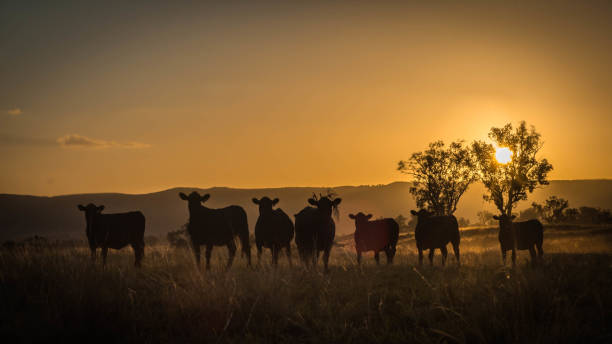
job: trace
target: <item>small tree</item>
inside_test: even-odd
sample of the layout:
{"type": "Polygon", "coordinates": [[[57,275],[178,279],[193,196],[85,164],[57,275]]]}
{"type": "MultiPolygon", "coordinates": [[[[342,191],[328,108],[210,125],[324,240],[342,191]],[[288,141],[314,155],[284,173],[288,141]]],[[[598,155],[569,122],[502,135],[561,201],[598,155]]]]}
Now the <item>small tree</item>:
{"type": "Polygon", "coordinates": [[[545,159],[538,159],[537,155],[543,145],[540,134],[536,132],[534,127],[528,130],[526,124],[523,120],[515,129],[510,123],[501,128],[492,128],[488,135],[493,144],[480,141],[476,141],[472,144],[472,148],[480,178],[487,191],[483,197],[486,201],[493,202],[502,215],[512,216],[512,211],[517,202],[527,199],[528,193],[532,193],[537,186],[548,184],[547,175],[552,169],[552,165],[545,159]],[[498,162],[495,157],[496,147],[500,148],[504,147],[509,149],[512,153],[512,159],[506,163],[498,162]]]}
{"type": "Polygon", "coordinates": [[[416,152],[406,161],[399,161],[397,169],[401,172],[412,176],[413,180],[410,192],[415,198],[417,207],[426,208],[438,215],[451,215],[456,211],[458,202],[471,183],[478,179],[474,169],[474,162],[470,149],[463,146],[463,141],[456,141],[445,147],[443,141],[437,141],[429,144],[429,149],[422,152],[416,152]]]}
{"type": "Polygon", "coordinates": [[[558,223],[564,221],[565,213],[564,214],[565,209],[569,207],[569,202],[562,198],[555,196],[551,196],[546,200],[544,205],[541,205],[535,202],[532,203],[532,207],[541,214],[541,216],[546,222],[551,223],[558,223]]]}
{"type": "Polygon", "coordinates": [[[477,217],[480,225],[490,225],[495,224],[495,220],[493,218],[494,214],[488,211],[485,210],[477,212],[477,217]]]}
{"type": "Polygon", "coordinates": [[[408,232],[410,228],[408,218],[407,218],[401,214],[400,214],[394,219],[398,224],[400,233],[401,232],[408,232]]]}
{"type": "Polygon", "coordinates": [[[189,223],[187,223],[183,225],[177,230],[168,232],[167,235],[167,241],[169,242],[170,246],[177,248],[183,248],[188,246],[187,228],[188,224],[189,223]]]}

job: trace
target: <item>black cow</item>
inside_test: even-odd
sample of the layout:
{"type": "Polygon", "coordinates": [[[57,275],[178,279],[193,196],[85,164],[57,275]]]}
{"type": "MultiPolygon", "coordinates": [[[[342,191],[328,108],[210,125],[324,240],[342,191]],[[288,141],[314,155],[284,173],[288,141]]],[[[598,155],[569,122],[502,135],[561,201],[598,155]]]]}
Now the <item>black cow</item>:
{"type": "Polygon", "coordinates": [[[460,251],[459,247],[460,241],[460,237],[457,220],[453,215],[447,216],[435,216],[430,212],[422,209],[417,212],[413,210],[410,213],[418,218],[415,233],[416,243],[419,255],[419,265],[422,265],[423,255],[423,250],[429,249],[429,256],[430,264],[433,265],[434,249],[439,248],[442,254],[442,265],[444,265],[448,254],[446,246],[449,242],[452,244],[454,253],[459,266],[460,264],[460,251]]]}
{"type": "Polygon", "coordinates": [[[105,206],[97,206],[91,203],[86,206],[78,205],[78,209],[85,212],[86,224],[86,233],[91,251],[92,260],[95,260],[96,252],[97,248],[102,248],[102,253],[103,265],[105,265],[107,256],[108,248],[120,249],[128,245],[132,246],[135,256],[135,266],[140,268],[142,259],[144,255],[144,242],[145,218],[142,212],[138,211],[125,213],[107,214],[100,214],[105,206]]]}
{"type": "Polygon", "coordinates": [[[387,258],[387,264],[392,263],[396,252],[396,246],[399,234],[399,226],[394,219],[388,218],[373,221],[369,221],[372,215],[366,215],[360,212],[357,215],[349,214],[349,218],[355,220],[356,229],[354,235],[358,263],[361,263],[361,256],[362,252],[370,251],[374,251],[374,256],[377,264],[379,264],[379,251],[385,251],[387,258]]]}
{"type": "Polygon", "coordinates": [[[314,196],[307,201],[315,207],[306,207],[297,214],[295,214],[295,240],[301,260],[307,268],[311,262],[315,265],[321,250],[325,254],[323,255],[325,270],[327,273],[329,257],[335,236],[335,224],[332,218],[332,211],[336,210],[341,201],[341,198],[332,199],[332,196],[322,196],[318,198],[314,196]]]}
{"type": "Polygon", "coordinates": [[[543,226],[540,221],[534,219],[522,222],[512,222],[516,217],[515,215],[510,216],[504,215],[492,217],[500,222],[499,241],[504,265],[506,261],[506,252],[512,249],[512,264],[516,265],[516,250],[529,250],[532,260],[532,264],[536,264],[536,247],[538,252],[537,258],[542,259],[543,251],[543,226]],[[516,235],[516,241],[514,239],[516,235]]]}
{"type": "Polygon", "coordinates": [[[256,223],[255,230],[255,237],[258,254],[258,263],[261,257],[262,247],[270,248],[272,253],[273,265],[277,267],[278,261],[278,255],[282,247],[285,247],[290,266],[291,264],[291,241],[294,236],[294,224],[288,215],[281,208],[272,209],[279,201],[278,197],[273,200],[267,197],[260,198],[262,199],[253,198],[252,201],[259,206],[259,217],[256,223]]]}
{"type": "Polygon", "coordinates": [[[201,204],[209,199],[210,195],[208,194],[201,196],[195,190],[188,196],[181,192],[179,195],[181,199],[188,201],[189,217],[189,221],[187,229],[190,237],[196,260],[197,265],[200,266],[200,246],[205,244],[206,248],[205,256],[206,258],[206,270],[210,270],[210,262],[213,246],[227,246],[229,253],[229,259],[227,265],[228,270],[231,266],[235,257],[236,247],[234,239],[237,235],[241,242],[243,253],[247,255],[247,260],[249,267],[251,263],[250,247],[248,226],[246,213],[242,207],[238,206],[230,206],[219,209],[213,209],[205,207],[201,204]]]}

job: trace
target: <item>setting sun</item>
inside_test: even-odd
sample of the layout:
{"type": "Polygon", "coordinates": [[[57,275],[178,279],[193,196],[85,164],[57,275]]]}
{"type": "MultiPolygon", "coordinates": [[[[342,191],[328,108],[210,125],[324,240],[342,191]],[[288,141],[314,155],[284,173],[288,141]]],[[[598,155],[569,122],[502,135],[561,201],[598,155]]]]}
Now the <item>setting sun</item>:
{"type": "Polygon", "coordinates": [[[513,153],[509,148],[505,147],[501,147],[496,149],[495,157],[498,162],[502,164],[505,164],[511,161],[513,153]]]}

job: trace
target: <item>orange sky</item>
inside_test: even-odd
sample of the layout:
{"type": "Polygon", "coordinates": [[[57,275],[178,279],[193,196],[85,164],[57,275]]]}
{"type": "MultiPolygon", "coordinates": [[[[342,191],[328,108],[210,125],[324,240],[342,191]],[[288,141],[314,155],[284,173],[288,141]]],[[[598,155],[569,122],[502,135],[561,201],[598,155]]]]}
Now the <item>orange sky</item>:
{"type": "Polygon", "coordinates": [[[147,6],[119,3],[93,6],[79,2],[63,8],[49,2],[30,9],[21,2],[3,2],[0,6],[0,193],[49,195],[90,192],[148,192],[176,186],[213,186],[258,187],[378,184],[407,179],[396,171],[396,163],[435,140],[484,139],[490,127],[523,120],[536,126],[546,142],[541,154],[554,164],[552,179],[612,178],[610,131],[612,122],[612,23],[610,2],[568,3],[557,2],[497,4],[475,1],[458,4],[448,2],[412,5],[343,3],[273,4],[180,5],[149,2],[147,6]]]}

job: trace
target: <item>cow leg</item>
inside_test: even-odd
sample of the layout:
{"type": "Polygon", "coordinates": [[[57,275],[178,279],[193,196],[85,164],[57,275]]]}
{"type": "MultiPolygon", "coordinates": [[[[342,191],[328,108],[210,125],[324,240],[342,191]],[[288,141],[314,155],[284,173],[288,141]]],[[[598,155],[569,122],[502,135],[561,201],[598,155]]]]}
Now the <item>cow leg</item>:
{"type": "Polygon", "coordinates": [[[377,250],[374,255],[375,260],[378,266],[379,265],[380,265],[379,253],[377,250]]]}
{"type": "Polygon", "coordinates": [[[276,244],[274,245],[273,245],[271,249],[272,253],[272,262],[274,267],[276,268],[278,264],[278,258],[280,249],[276,244]]]}
{"type": "Polygon", "coordinates": [[[291,245],[289,242],[286,247],[286,253],[288,260],[290,268],[292,266],[291,249],[291,245]]]}
{"type": "Polygon", "coordinates": [[[250,244],[243,242],[242,245],[242,254],[247,256],[247,266],[251,267],[251,249],[250,244]]]}
{"type": "Polygon", "coordinates": [[[132,247],[134,251],[135,257],[135,266],[137,267],[141,267],[141,262],[143,258],[144,254],[144,242],[141,243],[133,244],[132,247]]]}
{"type": "Polygon", "coordinates": [[[505,251],[502,247],[501,249],[501,252],[503,265],[507,264],[506,263],[506,249],[505,251]]]}
{"type": "Polygon", "coordinates": [[[448,247],[444,246],[440,248],[442,255],[442,266],[445,266],[445,263],[447,256],[448,253],[447,248],[448,247]]]}
{"type": "Polygon", "coordinates": [[[91,258],[92,262],[95,262],[96,258],[96,253],[97,249],[94,247],[90,247],[91,253],[91,258]]]}
{"type": "Polygon", "coordinates": [[[257,246],[256,244],[257,250],[257,264],[260,265],[261,263],[262,247],[262,246],[258,244],[257,246]]]}
{"type": "Polygon", "coordinates": [[[206,270],[210,270],[210,261],[213,248],[213,245],[210,245],[210,244],[206,246],[205,256],[206,262],[206,270]]]}
{"type": "Polygon", "coordinates": [[[531,260],[532,266],[535,266],[537,262],[536,261],[537,258],[536,253],[535,245],[531,246],[530,245],[529,249],[531,260]]]}
{"type": "Polygon", "coordinates": [[[456,260],[458,266],[460,266],[460,252],[459,243],[453,243],[453,250],[456,260]]]}
{"type": "Polygon", "coordinates": [[[233,261],[235,257],[237,248],[236,247],[234,240],[230,240],[228,244],[227,245],[229,256],[228,262],[226,268],[228,270],[230,269],[233,263],[233,261]]]}
{"type": "Polygon", "coordinates": [[[107,265],[106,264],[106,260],[108,251],[108,247],[102,247],[102,254],[103,266],[107,265]]]}
{"type": "Polygon", "coordinates": [[[329,271],[328,265],[331,248],[332,247],[329,247],[324,250],[323,258],[324,262],[324,269],[325,273],[328,273],[329,271]]]}
{"type": "Polygon", "coordinates": [[[362,257],[361,251],[357,251],[357,260],[358,264],[361,264],[361,255],[362,257]]]}
{"type": "Polygon", "coordinates": [[[512,264],[514,268],[516,265],[516,251],[513,247],[512,252],[512,257],[511,255],[512,260],[512,264]]]}
{"type": "Polygon", "coordinates": [[[393,262],[394,257],[395,253],[395,249],[391,247],[387,247],[385,251],[387,258],[387,265],[392,264],[393,262]]]}
{"type": "Polygon", "coordinates": [[[201,253],[200,249],[200,245],[192,244],[192,247],[194,254],[195,261],[198,268],[199,270],[200,266],[200,257],[201,253]]]}
{"type": "Polygon", "coordinates": [[[429,251],[429,255],[428,255],[429,257],[430,265],[433,266],[433,261],[434,253],[435,249],[434,248],[430,248],[429,251]]]}
{"type": "Polygon", "coordinates": [[[420,248],[418,248],[419,262],[419,266],[422,266],[423,256],[423,250],[420,248]]]}
{"type": "Polygon", "coordinates": [[[543,249],[542,244],[538,244],[536,245],[538,253],[538,258],[541,263],[543,259],[543,249]]]}

